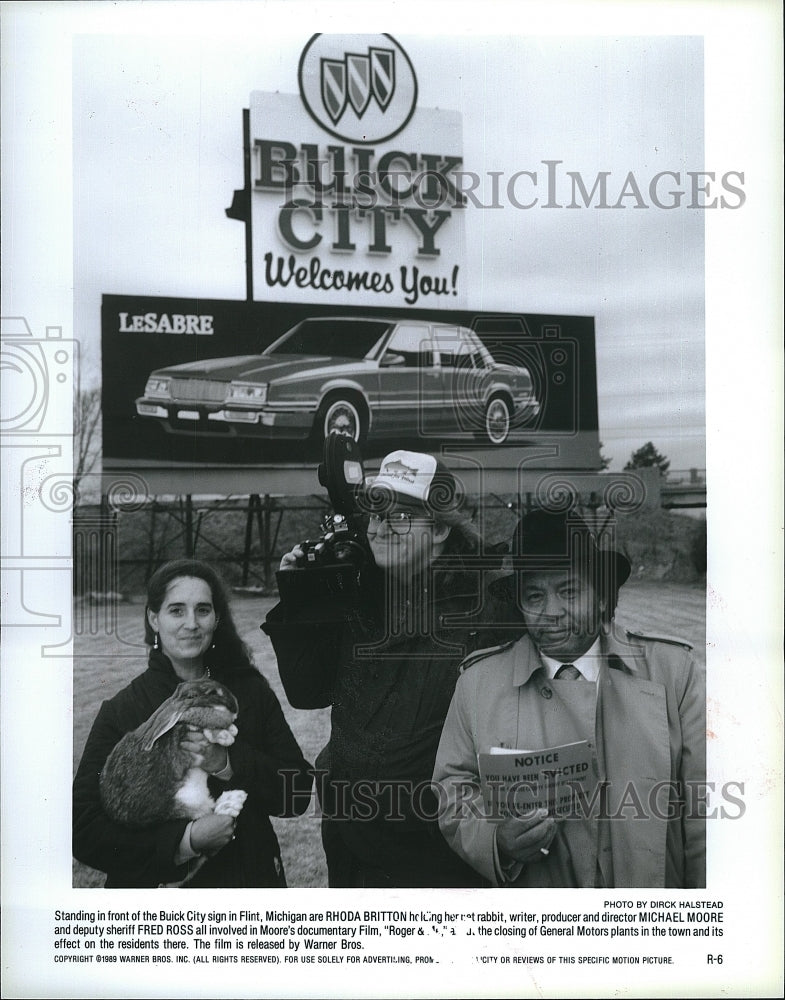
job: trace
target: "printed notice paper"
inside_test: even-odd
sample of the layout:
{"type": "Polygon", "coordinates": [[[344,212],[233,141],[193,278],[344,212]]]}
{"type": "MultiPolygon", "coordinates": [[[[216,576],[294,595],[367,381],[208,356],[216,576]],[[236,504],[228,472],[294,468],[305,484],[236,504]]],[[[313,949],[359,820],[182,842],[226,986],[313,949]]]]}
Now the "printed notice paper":
{"type": "Polygon", "coordinates": [[[587,795],[589,778],[596,775],[593,750],[587,740],[540,750],[523,750],[492,747],[489,752],[478,755],[485,813],[490,820],[498,821],[510,816],[520,815],[539,809],[546,809],[550,815],[564,815],[571,811],[576,795],[585,802],[587,795]]]}

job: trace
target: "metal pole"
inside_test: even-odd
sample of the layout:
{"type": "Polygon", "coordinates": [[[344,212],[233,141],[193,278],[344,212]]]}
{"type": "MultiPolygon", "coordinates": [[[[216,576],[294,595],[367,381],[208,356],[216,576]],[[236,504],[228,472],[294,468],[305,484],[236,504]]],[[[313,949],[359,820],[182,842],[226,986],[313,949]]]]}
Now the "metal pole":
{"type": "Polygon", "coordinates": [[[153,498],[150,515],[149,535],[147,553],[147,562],[145,574],[145,584],[149,580],[153,572],[153,565],[155,561],[155,547],[156,525],[157,501],[153,498]]]}
{"type": "Polygon", "coordinates": [[[255,501],[258,499],[256,495],[250,495],[248,499],[248,506],[246,516],[245,534],[243,558],[242,581],[242,586],[247,586],[250,566],[250,554],[252,542],[252,531],[255,505],[255,501]]]}
{"type": "Polygon", "coordinates": [[[253,284],[253,252],[251,210],[252,195],[251,178],[250,116],[250,109],[243,109],[243,140],[244,162],[244,182],[246,202],[245,239],[246,261],[246,296],[248,302],[253,302],[254,295],[253,284]]]}
{"type": "Polygon", "coordinates": [[[265,590],[269,592],[271,585],[272,576],[271,567],[271,558],[272,560],[270,529],[271,509],[270,496],[265,494],[263,508],[263,541],[264,563],[264,582],[265,590]]]}
{"type": "Polygon", "coordinates": [[[193,544],[193,510],[192,495],[188,494],[185,498],[185,532],[186,558],[193,558],[194,551],[193,544]]]}

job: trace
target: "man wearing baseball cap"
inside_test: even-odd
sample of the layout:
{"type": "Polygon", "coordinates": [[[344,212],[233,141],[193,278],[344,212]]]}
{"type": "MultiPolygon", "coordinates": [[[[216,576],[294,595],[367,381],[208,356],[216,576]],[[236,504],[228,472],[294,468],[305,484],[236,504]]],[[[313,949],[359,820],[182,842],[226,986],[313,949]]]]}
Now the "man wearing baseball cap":
{"type": "Polygon", "coordinates": [[[705,887],[705,828],[702,799],[705,789],[705,682],[686,641],[621,630],[613,621],[619,591],[630,575],[630,564],[620,552],[601,543],[578,513],[535,510],[522,519],[513,536],[509,567],[512,572],[493,586],[506,592],[521,611],[527,631],[516,641],[474,654],[465,661],[440,742],[433,779],[440,793],[440,827],[451,848],[493,884],[525,887],[694,888],[705,887]],[[528,752],[530,761],[538,752],[580,742],[586,741],[588,779],[572,810],[558,816],[548,809],[522,810],[497,821],[486,818],[479,790],[478,756],[499,747],[528,752]]]}
{"type": "Polygon", "coordinates": [[[476,532],[463,506],[463,499],[454,475],[432,455],[400,450],[387,455],[382,461],[379,473],[368,485],[366,497],[369,514],[368,540],[377,566],[403,580],[416,580],[430,563],[445,551],[450,534],[454,530],[454,543],[462,534],[464,545],[474,549],[477,541],[476,532]],[[400,531],[411,523],[413,530],[400,531]]]}
{"type": "Polygon", "coordinates": [[[296,601],[298,586],[308,586],[307,569],[295,574],[303,559],[300,545],[282,557],[279,574],[281,603],[269,613],[264,627],[273,642],[284,689],[294,708],[332,708],[330,741],[316,761],[323,837],[330,887],[441,887],[486,885],[486,879],[451,851],[439,833],[431,779],[437,746],[462,659],[473,650],[500,640],[496,623],[505,617],[483,590],[481,572],[470,562],[484,550],[455,475],[433,455],[400,449],[387,455],[360,499],[367,516],[367,541],[372,559],[360,573],[356,596],[339,621],[318,620],[318,610],[296,601]]]}

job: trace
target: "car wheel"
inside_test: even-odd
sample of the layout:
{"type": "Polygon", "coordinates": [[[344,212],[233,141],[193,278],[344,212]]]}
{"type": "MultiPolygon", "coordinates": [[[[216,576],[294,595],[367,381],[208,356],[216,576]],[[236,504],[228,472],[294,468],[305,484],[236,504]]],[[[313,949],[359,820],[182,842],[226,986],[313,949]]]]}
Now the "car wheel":
{"type": "Polygon", "coordinates": [[[485,413],[485,433],[490,443],[494,445],[501,445],[506,441],[510,430],[510,411],[509,404],[503,396],[494,396],[488,402],[485,413]]]}
{"type": "Polygon", "coordinates": [[[317,423],[317,429],[323,441],[332,431],[347,435],[359,444],[363,443],[366,431],[364,416],[358,404],[347,397],[334,397],[324,402],[317,423]]]}

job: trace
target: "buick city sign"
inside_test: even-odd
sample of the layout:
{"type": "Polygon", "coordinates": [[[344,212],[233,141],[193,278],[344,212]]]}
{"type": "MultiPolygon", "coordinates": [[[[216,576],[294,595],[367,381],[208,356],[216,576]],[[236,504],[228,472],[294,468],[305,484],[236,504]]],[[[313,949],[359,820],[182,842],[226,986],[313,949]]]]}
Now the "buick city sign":
{"type": "Polygon", "coordinates": [[[417,81],[412,64],[403,48],[389,35],[337,35],[315,34],[303,50],[298,71],[300,94],[308,114],[329,134],[344,141],[355,143],[378,143],[392,138],[406,126],[415,111],[417,96],[417,81]]]}

